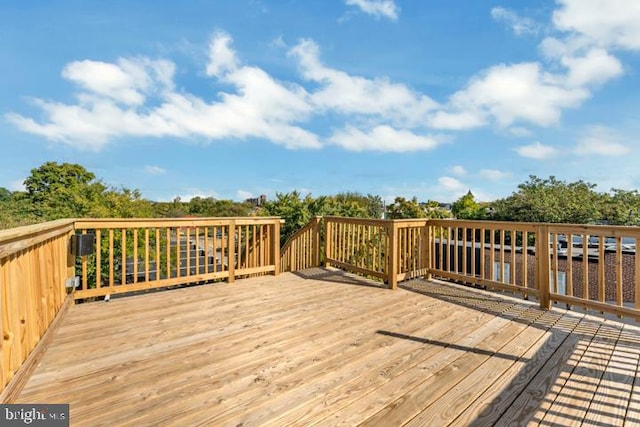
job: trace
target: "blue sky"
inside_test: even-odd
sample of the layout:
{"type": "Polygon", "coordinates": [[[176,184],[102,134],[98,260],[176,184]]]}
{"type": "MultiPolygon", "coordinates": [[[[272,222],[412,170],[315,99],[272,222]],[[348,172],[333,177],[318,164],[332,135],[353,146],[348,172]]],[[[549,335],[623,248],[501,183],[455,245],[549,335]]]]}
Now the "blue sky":
{"type": "Polygon", "coordinates": [[[47,161],[80,163],[112,186],[140,189],[146,198],[157,200],[203,196],[235,199],[295,190],[318,195],[349,191],[377,194],[390,201],[396,196],[452,201],[470,189],[482,201],[507,196],[531,174],[597,183],[599,190],[640,188],[640,24],[640,3],[627,0],[486,1],[438,0],[212,0],[158,1],[25,0],[17,2],[0,1],[0,141],[0,185],[16,191],[31,169],[47,161]]]}

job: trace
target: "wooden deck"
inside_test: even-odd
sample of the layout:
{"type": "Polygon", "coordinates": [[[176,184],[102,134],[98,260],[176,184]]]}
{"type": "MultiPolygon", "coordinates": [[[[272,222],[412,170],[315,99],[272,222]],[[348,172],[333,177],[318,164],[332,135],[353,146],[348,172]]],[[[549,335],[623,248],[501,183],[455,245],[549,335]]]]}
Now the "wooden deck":
{"type": "Polygon", "coordinates": [[[417,280],[405,283],[401,290],[391,291],[334,270],[313,269],[297,274],[285,274],[153,293],[73,306],[62,324],[49,350],[22,392],[17,402],[71,403],[71,425],[86,426],[165,425],[190,426],[310,425],[433,426],[458,425],[576,425],[609,426],[640,424],[640,332],[636,326],[560,310],[541,311],[536,304],[460,286],[417,280]]]}

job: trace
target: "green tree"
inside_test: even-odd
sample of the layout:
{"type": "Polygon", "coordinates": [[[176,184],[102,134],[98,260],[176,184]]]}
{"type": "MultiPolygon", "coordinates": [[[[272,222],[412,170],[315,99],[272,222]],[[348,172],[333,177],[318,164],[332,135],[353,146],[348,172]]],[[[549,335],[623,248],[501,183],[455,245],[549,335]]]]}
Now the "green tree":
{"type": "Polygon", "coordinates": [[[327,198],[328,209],[332,215],[351,217],[376,218],[381,218],[384,208],[383,199],[379,196],[370,194],[364,195],[357,192],[343,192],[327,198]]]}
{"type": "Polygon", "coordinates": [[[451,218],[452,212],[448,209],[441,207],[440,203],[432,200],[428,200],[427,202],[422,205],[428,218],[440,219],[451,218]]]}
{"type": "Polygon", "coordinates": [[[32,169],[30,176],[26,178],[24,183],[27,190],[27,195],[33,205],[34,213],[37,217],[48,220],[63,218],[98,216],[104,211],[101,207],[102,198],[106,189],[103,183],[95,179],[95,175],[79,165],[66,163],[47,162],[38,168],[32,169]]]}
{"type": "Polygon", "coordinates": [[[25,192],[16,191],[10,194],[10,196],[0,201],[0,229],[10,228],[25,225],[36,223],[43,220],[35,214],[33,205],[30,201],[25,192]]]}
{"type": "Polygon", "coordinates": [[[12,192],[3,187],[0,187],[0,203],[8,201],[11,197],[12,192]]]}
{"type": "Polygon", "coordinates": [[[396,197],[393,203],[387,206],[387,219],[394,219],[422,218],[427,217],[427,213],[424,207],[419,204],[417,198],[413,197],[410,201],[402,197],[396,197]]]}
{"type": "Polygon", "coordinates": [[[640,225],[640,193],[636,190],[611,189],[611,193],[602,195],[601,206],[602,220],[608,224],[621,225],[640,225]]]}
{"type": "Polygon", "coordinates": [[[495,219],[511,221],[563,223],[593,223],[601,219],[602,195],[594,191],[595,185],[582,181],[568,183],[558,180],[552,176],[547,179],[542,179],[531,175],[528,181],[518,186],[518,191],[506,198],[495,201],[492,206],[495,210],[495,219]]]}
{"type": "Polygon", "coordinates": [[[483,220],[489,218],[488,209],[489,207],[487,203],[480,203],[475,200],[475,197],[470,190],[465,194],[452,204],[452,212],[455,217],[459,219],[474,220],[483,220]]]}
{"type": "Polygon", "coordinates": [[[285,221],[281,228],[281,245],[297,230],[302,227],[315,215],[323,215],[326,202],[326,198],[323,198],[319,201],[314,200],[310,195],[303,197],[297,190],[289,193],[276,193],[276,198],[265,203],[262,210],[262,214],[266,216],[279,216],[285,221]]]}

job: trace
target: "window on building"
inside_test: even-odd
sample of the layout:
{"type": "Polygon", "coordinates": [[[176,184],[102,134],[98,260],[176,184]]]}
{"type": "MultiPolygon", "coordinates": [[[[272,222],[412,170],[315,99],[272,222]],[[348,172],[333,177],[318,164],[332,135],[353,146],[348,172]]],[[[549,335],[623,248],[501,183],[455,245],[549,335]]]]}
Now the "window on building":
{"type": "MultiPolygon", "coordinates": [[[[566,295],[566,272],[558,271],[558,275],[557,292],[555,293],[562,295],[566,295]]],[[[554,272],[552,269],[550,272],[550,288],[552,292],[554,288],[554,272]]]]}
{"type": "Polygon", "coordinates": [[[494,280],[505,283],[510,283],[510,263],[506,263],[502,264],[498,261],[494,261],[494,280]],[[503,273],[502,266],[504,266],[504,276],[503,273]]]}

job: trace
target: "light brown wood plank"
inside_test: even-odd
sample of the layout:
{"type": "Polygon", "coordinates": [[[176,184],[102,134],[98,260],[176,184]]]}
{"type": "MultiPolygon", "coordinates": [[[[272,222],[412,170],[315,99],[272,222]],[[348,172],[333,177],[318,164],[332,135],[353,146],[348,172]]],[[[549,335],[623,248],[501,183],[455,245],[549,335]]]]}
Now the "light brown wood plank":
{"type": "MultiPolygon", "coordinates": [[[[463,338],[477,329],[482,327],[483,323],[491,314],[480,312],[475,313],[463,310],[459,310],[452,314],[445,314],[445,321],[429,321],[429,326],[413,335],[386,333],[396,340],[403,340],[413,344],[406,353],[401,353],[395,346],[392,356],[384,359],[384,363],[371,369],[352,381],[344,382],[320,395],[315,402],[306,402],[302,405],[298,405],[295,411],[289,411],[283,417],[270,420],[269,424],[275,425],[290,424],[304,425],[314,420],[329,416],[333,413],[357,402],[362,407],[368,394],[373,390],[373,386],[380,387],[397,376],[432,357],[457,341],[463,338]]],[[[359,414],[364,415],[364,410],[358,409],[359,414]]],[[[374,414],[376,409],[369,409],[374,414]]]]}
{"type": "Polygon", "coordinates": [[[602,325],[576,364],[570,375],[546,412],[543,423],[553,425],[580,425],[584,419],[596,391],[598,387],[614,348],[616,342],[621,332],[621,325],[616,323],[602,325]]]}
{"type": "Polygon", "coordinates": [[[523,329],[525,325],[511,321],[507,318],[498,316],[489,321],[480,329],[459,342],[456,347],[447,348],[438,359],[408,372],[412,377],[421,376],[424,380],[415,387],[405,390],[399,398],[389,403],[380,411],[362,423],[363,426],[374,426],[389,423],[393,425],[403,425],[420,413],[423,408],[427,407],[446,393],[471,371],[508,342],[523,329]],[[461,352],[457,346],[471,347],[473,351],[461,352]]]}
{"type": "MultiPolygon", "coordinates": [[[[611,405],[618,404],[618,421],[623,408],[630,424],[637,420],[638,385],[630,377],[640,358],[637,330],[610,320],[619,338],[600,328],[603,320],[560,310],[541,311],[536,304],[499,294],[435,281],[413,280],[390,292],[380,284],[333,269],[319,269],[239,280],[233,285],[224,283],[175,289],[71,307],[52,344],[16,401],[21,402],[71,403],[71,425],[109,426],[114,425],[370,425],[519,425],[553,416],[553,405],[570,392],[571,380],[580,381],[579,373],[603,372],[590,390],[588,410],[569,414],[577,419],[592,418],[606,424],[611,405]],[[576,369],[565,370],[564,362],[575,361],[576,369]],[[627,371],[624,381],[620,369],[627,371]]],[[[368,233],[343,224],[352,239],[364,239],[368,233]]],[[[417,234],[408,229],[403,245],[415,245],[417,234]]],[[[410,258],[405,268],[414,268],[410,258]]]]}
{"type": "Polygon", "coordinates": [[[635,409],[629,407],[634,381],[637,377],[638,366],[640,359],[640,330],[637,326],[625,325],[602,377],[589,408],[584,417],[584,425],[598,426],[615,425],[623,425],[626,416],[628,423],[640,424],[640,404],[634,404],[635,409]]]}
{"type": "Polygon", "coordinates": [[[601,322],[588,318],[584,318],[571,334],[562,343],[524,390],[495,424],[496,427],[503,426],[526,425],[530,422],[540,422],[574,368],[569,364],[575,364],[586,350],[593,336],[600,327],[601,322]]]}
{"type": "Polygon", "coordinates": [[[516,398],[520,395],[553,353],[564,341],[584,316],[567,316],[561,313],[553,312],[548,312],[537,322],[537,327],[542,329],[547,328],[539,339],[524,353],[522,358],[515,363],[501,376],[492,382],[486,390],[462,412],[456,418],[450,425],[481,427],[495,424],[500,417],[512,404],[516,398]]]}

